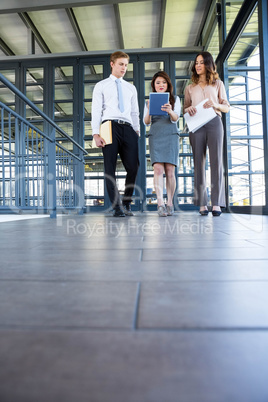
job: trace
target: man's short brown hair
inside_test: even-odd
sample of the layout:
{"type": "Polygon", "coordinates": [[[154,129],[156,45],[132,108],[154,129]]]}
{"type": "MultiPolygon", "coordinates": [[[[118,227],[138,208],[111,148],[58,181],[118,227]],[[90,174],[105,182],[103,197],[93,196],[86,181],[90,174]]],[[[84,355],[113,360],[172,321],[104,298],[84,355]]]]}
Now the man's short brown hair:
{"type": "Polygon", "coordinates": [[[113,63],[117,60],[115,59],[123,58],[127,58],[129,62],[129,58],[130,59],[129,55],[121,51],[117,51],[113,53],[110,56],[110,62],[114,62],[113,63]]]}

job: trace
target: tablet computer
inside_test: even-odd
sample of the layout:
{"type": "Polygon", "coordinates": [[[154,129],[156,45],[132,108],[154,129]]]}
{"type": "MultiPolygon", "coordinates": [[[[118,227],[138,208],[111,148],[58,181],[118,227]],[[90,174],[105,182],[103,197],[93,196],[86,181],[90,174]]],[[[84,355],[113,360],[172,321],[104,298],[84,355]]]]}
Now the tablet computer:
{"type": "Polygon", "coordinates": [[[149,94],[149,115],[167,115],[169,114],[165,111],[162,111],[161,108],[164,104],[169,103],[169,92],[163,92],[159,93],[155,92],[153,92],[149,94]]]}

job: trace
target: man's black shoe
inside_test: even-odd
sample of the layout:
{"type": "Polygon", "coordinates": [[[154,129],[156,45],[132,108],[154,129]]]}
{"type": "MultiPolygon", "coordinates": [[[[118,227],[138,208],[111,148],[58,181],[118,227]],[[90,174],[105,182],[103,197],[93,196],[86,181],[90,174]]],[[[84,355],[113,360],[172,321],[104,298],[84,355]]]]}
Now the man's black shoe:
{"type": "Polygon", "coordinates": [[[131,205],[129,204],[123,204],[123,213],[124,211],[125,215],[130,216],[134,216],[133,212],[131,210],[131,205]]]}
{"type": "Polygon", "coordinates": [[[125,214],[123,210],[118,206],[119,207],[115,207],[113,215],[115,217],[125,217],[125,214]]]}

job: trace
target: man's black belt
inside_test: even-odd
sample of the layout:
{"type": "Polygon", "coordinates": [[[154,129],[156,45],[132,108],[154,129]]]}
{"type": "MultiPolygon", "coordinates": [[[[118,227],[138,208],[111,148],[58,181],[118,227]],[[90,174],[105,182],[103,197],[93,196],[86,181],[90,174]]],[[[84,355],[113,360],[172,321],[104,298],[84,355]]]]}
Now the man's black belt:
{"type": "MultiPolygon", "coordinates": [[[[133,126],[131,124],[123,120],[119,120],[118,118],[118,120],[114,119],[110,121],[112,121],[117,122],[115,123],[122,124],[128,126],[133,126]]],[[[101,123],[103,123],[108,120],[105,120],[101,123]]]]}

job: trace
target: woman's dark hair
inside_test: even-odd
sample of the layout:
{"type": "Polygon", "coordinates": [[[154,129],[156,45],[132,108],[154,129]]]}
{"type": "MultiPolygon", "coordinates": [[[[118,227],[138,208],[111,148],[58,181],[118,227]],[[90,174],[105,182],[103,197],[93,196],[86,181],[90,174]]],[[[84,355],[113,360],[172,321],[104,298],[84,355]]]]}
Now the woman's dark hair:
{"type": "Polygon", "coordinates": [[[191,78],[193,83],[197,84],[199,81],[199,76],[196,72],[195,65],[196,65],[196,61],[198,56],[202,56],[204,61],[204,63],[206,70],[206,80],[209,85],[214,85],[216,81],[219,77],[217,70],[216,65],[212,56],[209,52],[205,51],[197,54],[195,58],[194,63],[192,67],[192,76],[191,78]]]}
{"type": "Polygon", "coordinates": [[[167,84],[167,88],[166,92],[169,92],[170,94],[170,103],[172,107],[172,110],[174,110],[175,100],[173,93],[173,87],[170,78],[166,72],[162,71],[158,71],[153,77],[151,83],[152,91],[155,92],[156,92],[155,87],[155,82],[158,77],[161,77],[166,80],[167,84]]]}

